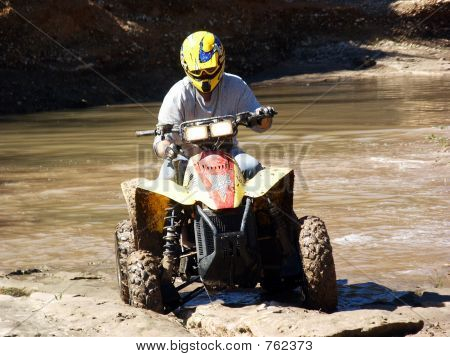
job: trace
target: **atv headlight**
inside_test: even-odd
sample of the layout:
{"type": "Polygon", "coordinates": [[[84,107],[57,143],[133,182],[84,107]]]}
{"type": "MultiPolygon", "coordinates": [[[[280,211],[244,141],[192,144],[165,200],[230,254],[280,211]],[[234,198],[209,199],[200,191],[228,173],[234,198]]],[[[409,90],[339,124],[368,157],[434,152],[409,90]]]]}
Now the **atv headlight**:
{"type": "Polygon", "coordinates": [[[204,126],[189,126],[185,128],[184,133],[185,139],[190,142],[195,141],[204,140],[208,138],[208,129],[206,125],[202,125],[204,126]]]}
{"type": "Polygon", "coordinates": [[[233,128],[231,120],[224,120],[219,122],[210,124],[210,129],[211,137],[214,137],[229,136],[233,134],[233,128]]]}

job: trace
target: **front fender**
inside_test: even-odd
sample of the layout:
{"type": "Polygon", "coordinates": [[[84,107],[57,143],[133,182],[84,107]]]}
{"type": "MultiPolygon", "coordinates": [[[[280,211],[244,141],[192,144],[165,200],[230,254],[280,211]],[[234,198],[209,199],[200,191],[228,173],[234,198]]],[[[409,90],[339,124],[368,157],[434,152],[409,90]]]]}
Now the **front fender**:
{"type": "Polygon", "coordinates": [[[245,192],[244,196],[255,198],[260,197],[264,195],[282,179],[286,176],[290,174],[293,170],[286,168],[265,168],[258,172],[252,179],[248,180],[245,184],[245,192]]]}
{"type": "MultiPolygon", "coordinates": [[[[143,190],[161,195],[183,205],[192,205],[196,202],[201,202],[212,209],[216,209],[215,203],[206,192],[200,190],[189,190],[185,187],[178,184],[171,180],[160,179],[152,180],[141,178],[138,182],[138,187],[143,190]]],[[[234,206],[238,207],[245,196],[255,198],[263,196],[271,190],[282,179],[293,172],[290,168],[265,168],[257,173],[253,178],[247,181],[242,189],[237,188],[236,191],[234,206]]]]}
{"type": "Polygon", "coordinates": [[[171,199],[172,200],[183,205],[193,205],[197,201],[196,196],[199,196],[195,192],[191,192],[186,188],[178,184],[171,180],[157,178],[156,180],[150,180],[143,178],[139,179],[138,188],[151,192],[153,192],[171,199]]]}

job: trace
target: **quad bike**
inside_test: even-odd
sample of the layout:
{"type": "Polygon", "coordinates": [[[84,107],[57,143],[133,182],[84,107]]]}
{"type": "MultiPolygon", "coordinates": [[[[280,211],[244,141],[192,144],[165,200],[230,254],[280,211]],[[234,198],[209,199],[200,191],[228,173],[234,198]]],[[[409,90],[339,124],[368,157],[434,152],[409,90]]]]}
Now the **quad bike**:
{"type": "Polygon", "coordinates": [[[282,168],[265,168],[246,181],[234,158],[228,153],[239,126],[250,126],[265,116],[245,111],[239,114],[188,121],[177,127],[169,125],[159,126],[154,130],[136,132],[137,136],[158,135],[163,138],[170,133],[176,133],[183,144],[196,144],[202,151],[191,157],[185,166],[181,167],[183,161],[175,159],[183,150],[173,143],[166,151],[166,156],[174,166],[178,175],[175,180],[156,179],[152,181],[140,178],[121,183],[130,218],[119,223],[115,235],[118,279],[121,297],[124,302],[161,313],[166,313],[178,307],[200,289],[241,288],[254,288],[258,283],[268,292],[290,291],[300,286],[304,303],[307,307],[328,312],[335,310],[337,303],[336,277],[331,245],[325,225],[319,218],[310,216],[298,219],[293,209],[293,197],[294,175],[293,170],[282,168]],[[199,279],[204,284],[182,298],[179,291],[199,279]]]}

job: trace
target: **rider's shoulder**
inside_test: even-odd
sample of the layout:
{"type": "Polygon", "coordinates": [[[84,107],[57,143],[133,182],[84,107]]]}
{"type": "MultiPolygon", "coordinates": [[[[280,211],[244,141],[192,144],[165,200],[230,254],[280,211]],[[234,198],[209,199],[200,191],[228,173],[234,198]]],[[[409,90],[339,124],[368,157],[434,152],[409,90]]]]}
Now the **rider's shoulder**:
{"type": "Polygon", "coordinates": [[[189,91],[190,82],[188,78],[184,76],[184,78],[178,81],[174,84],[172,86],[169,90],[166,95],[166,97],[184,97],[184,94],[189,91]]]}
{"type": "Polygon", "coordinates": [[[239,76],[237,75],[225,72],[223,76],[224,81],[232,85],[246,85],[245,81],[239,76]]]}
{"type": "Polygon", "coordinates": [[[240,77],[236,75],[228,73],[224,73],[224,77],[223,77],[225,89],[234,93],[243,93],[241,92],[247,90],[248,86],[246,82],[240,77]]]}

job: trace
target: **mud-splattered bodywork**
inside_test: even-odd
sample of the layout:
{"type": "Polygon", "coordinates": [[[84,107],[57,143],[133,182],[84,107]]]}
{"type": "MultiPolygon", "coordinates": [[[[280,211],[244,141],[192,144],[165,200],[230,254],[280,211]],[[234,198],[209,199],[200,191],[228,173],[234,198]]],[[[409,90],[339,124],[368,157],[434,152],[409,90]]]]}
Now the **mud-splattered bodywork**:
{"type": "MultiPolygon", "coordinates": [[[[183,207],[191,207],[190,212],[194,212],[197,206],[202,207],[207,212],[226,212],[231,213],[244,207],[247,200],[251,200],[250,228],[246,227],[244,238],[237,236],[237,245],[240,246],[239,239],[247,246],[247,252],[241,247],[243,255],[254,256],[252,250],[259,249],[258,260],[247,258],[247,263],[242,266],[240,276],[245,276],[245,270],[253,270],[258,277],[252,280],[258,280],[261,269],[275,266],[278,274],[291,275],[298,275],[300,266],[295,242],[299,231],[295,224],[296,218],[293,208],[293,196],[294,174],[292,170],[281,168],[269,168],[261,170],[251,179],[245,182],[233,159],[225,156],[216,157],[212,166],[212,160],[201,160],[206,158],[212,159],[210,153],[191,159],[186,170],[184,185],[180,185],[170,180],[149,180],[142,178],[132,180],[122,183],[122,189],[127,202],[128,209],[138,249],[150,250],[161,257],[163,248],[163,234],[165,211],[171,200],[183,207]],[[273,212],[275,206],[281,216],[275,221],[273,212]],[[229,178],[216,182],[212,181],[221,175],[229,178]]],[[[207,265],[205,272],[209,269],[209,276],[216,281],[222,273],[212,271],[220,270],[220,266],[225,265],[222,270],[234,265],[221,255],[216,262],[216,269],[207,265]]],[[[197,238],[197,255],[199,260],[212,261],[215,256],[199,252],[199,241],[197,238]]],[[[236,237],[226,237],[220,231],[213,246],[222,246],[225,239],[236,240],[236,237]]],[[[231,250],[237,248],[230,246],[231,250]]]]}

